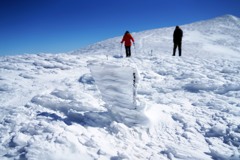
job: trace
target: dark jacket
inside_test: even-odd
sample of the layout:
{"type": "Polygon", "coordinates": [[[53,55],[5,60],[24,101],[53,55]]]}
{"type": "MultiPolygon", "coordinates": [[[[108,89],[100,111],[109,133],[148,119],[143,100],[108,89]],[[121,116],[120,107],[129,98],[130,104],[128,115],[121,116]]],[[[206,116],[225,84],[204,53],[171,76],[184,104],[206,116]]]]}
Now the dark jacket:
{"type": "Polygon", "coordinates": [[[181,43],[182,42],[183,32],[180,28],[181,27],[177,26],[176,27],[174,31],[173,38],[173,42],[176,43],[181,43]]]}

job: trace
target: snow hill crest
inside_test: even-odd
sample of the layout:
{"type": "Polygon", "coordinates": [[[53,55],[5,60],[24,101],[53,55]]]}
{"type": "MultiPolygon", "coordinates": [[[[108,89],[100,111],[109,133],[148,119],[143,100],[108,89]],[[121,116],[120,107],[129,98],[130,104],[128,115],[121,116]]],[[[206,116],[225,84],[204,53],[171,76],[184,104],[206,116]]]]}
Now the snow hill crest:
{"type": "MultiPolygon", "coordinates": [[[[208,20],[201,21],[193,23],[180,26],[184,30],[183,45],[183,50],[188,51],[193,50],[193,54],[210,55],[207,51],[208,49],[215,48],[217,53],[224,57],[226,52],[231,53],[233,59],[239,58],[239,54],[240,38],[239,30],[240,26],[240,18],[232,15],[225,15],[220,17],[219,17],[208,20]],[[197,45],[199,47],[197,51],[191,49],[197,45]],[[204,51],[203,53],[199,53],[200,51],[204,51]]],[[[136,41],[135,54],[144,54],[152,52],[157,52],[161,54],[172,54],[172,36],[175,26],[172,27],[162,28],[144,31],[136,33],[132,33],[136,41]]],[[[120,45],[120,41],[122,37],[121,36],[102,41],[88,46],[82,49],[72,52],[72,54],[85,54],[83,53],[110,55],[115,55],[122,54],[122,50],[120,45]],[[111,50],[113,49],[117,51],[113,53],[111,50]]],[[[210,53],[214,56],[215,53],[210,53]]]]}

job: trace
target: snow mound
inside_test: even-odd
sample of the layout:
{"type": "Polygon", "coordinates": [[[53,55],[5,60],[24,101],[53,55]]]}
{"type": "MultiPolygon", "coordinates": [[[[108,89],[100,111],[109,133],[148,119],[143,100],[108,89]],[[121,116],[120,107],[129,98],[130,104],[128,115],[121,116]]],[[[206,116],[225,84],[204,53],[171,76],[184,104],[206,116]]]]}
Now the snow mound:
{"type": "Polygon", "coordinates": [[[129,126],[136,124],[143,124],[148,122],[147,118],[144,114],[144,108],[143,104],[137,104],[137,88],[139,81],[139,74],[137,68],[128,62],[128,65],[119,63],[109,63],[93,64],[89,65],[91,72],[96,84],[97,88],[100,90],[103,101],[106,103],[105,105],[110,113],[114,118],[118,122],[123,122],[129,126]]]}

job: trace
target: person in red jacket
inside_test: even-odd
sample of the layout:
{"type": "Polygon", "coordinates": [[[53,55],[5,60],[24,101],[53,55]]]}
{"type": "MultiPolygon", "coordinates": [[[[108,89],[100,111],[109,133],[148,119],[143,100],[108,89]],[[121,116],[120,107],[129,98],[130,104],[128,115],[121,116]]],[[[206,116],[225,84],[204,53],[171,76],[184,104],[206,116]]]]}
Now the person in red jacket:
{"type": "Polygon", "coordinates": [[[130,31],[126,31],[122,39],[121,43],[123,43],[124,41],[125,45],[126,53],[126,57],[130,57],[131,55],[131,49],[132,41],[134,44],[134,39],[129,32],[130,31]]]}

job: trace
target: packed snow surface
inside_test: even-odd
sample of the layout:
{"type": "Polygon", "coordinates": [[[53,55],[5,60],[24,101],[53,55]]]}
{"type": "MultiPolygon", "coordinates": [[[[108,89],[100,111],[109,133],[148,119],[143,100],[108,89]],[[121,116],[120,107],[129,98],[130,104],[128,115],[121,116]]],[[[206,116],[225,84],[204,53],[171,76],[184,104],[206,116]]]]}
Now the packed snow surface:
{"type": "Polygon", "coordinates": [[[133,54],[131,58],[125,58],[124,51],[120,44],[121,36],[94,44],[83,49],[67,54],[44,54],[9,56],[0,57],[0,159],[25,160],[74,160],[78,159],[85,160],[147,160],[240,160],[240,40],[240,19],[230,15],[213,19],[180,26],[184,32],[182,57],[172,56],[172,35],[175,27],[156,29],[132,34],[137,44],[132,49],[133,54]],[[136,74],[136,87],[134,88],[133,73],[136,74]]]}

